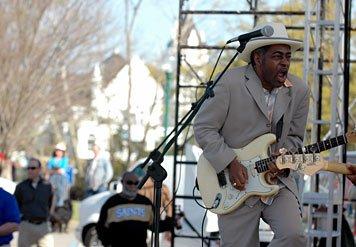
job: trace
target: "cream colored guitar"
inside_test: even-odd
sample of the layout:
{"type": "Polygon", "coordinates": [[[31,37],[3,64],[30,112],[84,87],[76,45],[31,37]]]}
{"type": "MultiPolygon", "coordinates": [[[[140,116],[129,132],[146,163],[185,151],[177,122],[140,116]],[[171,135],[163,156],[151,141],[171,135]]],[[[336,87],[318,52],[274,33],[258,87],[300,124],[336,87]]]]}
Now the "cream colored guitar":
{"type": "MultiPolygon", "coordinates": [[[[244,147],[239,149],[235,149],[237,158],[247,169],[249,178],[245,190],[239,191],[233,187],[229,180],[228,170],[226,169],[217,174],[213,167],[205,157],[201,155],[198,161],[197,170],[197,177],[200,193],[205,206],[214,213],[219,214],[226,214],[232,211],[241,205],[248,197],[256,195],[259,196],[268,196],[275,195],[280,188],[276,185],[267,183],[265,177],[266,174],[269,169],[268,164],[274,161],[279,169],[291,168],[297,170],[302,170],[302,164],[308,164],[311,162],[306,162],[306,158],[316,161],[317,157],[321,160],[319,156],[314,154],[328,149],[350,142],[355,142],[356,138],[356,131],[301,148],[300,148],[293,154],[289,152],[275,161],[277,157],[268,157],[268,149],[269,145],[275,142],[275,135],[271,134],[267,134],[260,136],[244,147]],[[315,156],[306,156],[304,155],[296,156],[296,154],[313,154],[315,156]],[[296,158],[302,161],[295,162],[296,158]],[[287,161],[288,156],[292,162],[287,161]]],[[[309,168],[304,167],[304,171],[308,171],[309,168]]]]}

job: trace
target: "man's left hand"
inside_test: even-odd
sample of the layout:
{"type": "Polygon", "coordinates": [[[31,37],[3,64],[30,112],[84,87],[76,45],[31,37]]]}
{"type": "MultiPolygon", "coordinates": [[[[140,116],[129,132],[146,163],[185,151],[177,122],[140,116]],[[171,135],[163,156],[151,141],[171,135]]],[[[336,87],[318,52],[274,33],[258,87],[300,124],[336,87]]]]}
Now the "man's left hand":
{"type": "MultiPolygon", "coordinates": [[[[285,175],[290,173],[286,173],[287,171],[287,169],[280,170],[276,165],[275,161],[274,160],[268,164],[269,170],[273,176],[273,177],[282,176],[287,176],[285,175]]],[[[280,154],[285,154],[287,151],[287,149],[283,148],[281,148],[278,153],[271,154],[273,155],[271,156],[276,157],[282,155],[280,154]]]]}
{"type": "Polygon", "coordinates": [[[164,233],[164,239],[169,242],[171,241],[171,232],[167,232],[169,231],[165,232],[164,233]]]}
{"type": "Polygon", "coordinates": [[[348,170],[352,173],[349,175],[347,175],[347,177],[355,186],[356,184],[356,166],[354,165],[348,165],[348,170]]]}

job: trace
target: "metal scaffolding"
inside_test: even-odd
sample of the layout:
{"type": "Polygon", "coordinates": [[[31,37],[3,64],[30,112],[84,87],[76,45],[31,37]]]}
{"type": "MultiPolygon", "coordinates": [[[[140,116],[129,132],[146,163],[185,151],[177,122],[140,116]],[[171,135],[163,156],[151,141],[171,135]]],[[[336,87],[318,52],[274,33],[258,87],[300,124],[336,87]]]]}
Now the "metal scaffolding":
{"type": "MultiPolygon", "coordinates": [[[[191,50],[209,51],[213,50],[217,51],[223,47],[217,44],[210,45],[206,44],[192,45],[187,44],[188,33],[195,28],[192,16],[199,15],[213,16],[222,15],[229,15],[233,16],[244,15],[252,16],[254,26],[258,21],[259,17],[266,16],[305,16],[305,26],[289,26],[288,29],[304,30],[304,81],[309,81],[312,93],[309,122],[311,129],[307,139],[313,142],[320,141],[323,132],[328,132],[331,138],[347,130],[348,89],[345,85],[348,79],[350,57],[348,57],[349,51],[341,49],[346,45],[343,38],[345,33],[349,32],[350,27],[345,16],[351,13],[350,1],[346,0],[346,4],[336,0],[331,2],[335,6],[332,20],[325,13],[324,0],[305,0],[305,11],[258,11],[258,0],[248,1],[250,10],[193,10],[187,7],[188,0],[179,0],[179,17],[177,41],[177,60],[175,97],[176,101],[175,108],[175,126],[180,121],[185,112],[187,112],[197,95],[197,90],[206,88],[206,83],[200,74],[186,58],[185,51],[191,50]],[[321,118],[323,112],[322,103],[326,99],[322,97],[326,87],[330,88],[331,98],[329,106],[331,110],[331,118],[327,120],[321,118]],[[332,44],[328,44],[333,53],[327,55],[324,49],[327,42],[332,40],[332,44]],[[189,71],[192,76],[188,78],[184,78],[182,70],[189,71]]],[[[328,193],[321,195],[318,191],[319,176],[313,177],[311,194],[305,195],[303,199],[313,217],[308,220],[309,247],[312,245],[314,237],[325,237],[329,247],[333,236],[340,243],[340,229],[342,201],[342,193],[335,195],[332,181],[338,179],[342,192],[342,176],[330,174],[328,178],[329,184],[328,193]],[[321,218],[321,214],[315,212],[313,204],[337,205],[339,211],[333,212],[333,206],[329,207],[326,215],[327,229],[323,231],[314,229],[316,217],[321,218]],[[307,200],[317,193],[320,199],[318,203],[307,200]],[[336,230],[332,229],[333,218],[338,220],[338,226],[336,230]]],[[[195,185],[195,178],[196,160],[187,158],[182,161],[180,156],[187,142],[181,138],[175,142],[174,149],[173,189],[176,193],[181,169],[185,167],[186,184],[195,185]]],[[[172,232],[171,243],[174,247],[176,238],[201,238],[201,229],[190,223],[188,216],[186,223],[194,234],[172,232]]],[[[188,200],[194,203],[193,199],[200,199],[199,195],[194,197],[190,192],[173,194],[173,209],[178,205],[177,201],[183,201],[188,200]]],[[[346,151],[344,147],[330,151],[330,158],[335,159],[345,157],[346,151]]],[[[204,237],[205,243],[209,246],[209,240],[216,238],[204,237]]],[[[192,139],[193,134],[191,129],[185,134],[192,139]]],[[[197,215],[201,218],[205,211],[201,208],[197,215]]],[[[173,217],[177,217],[177,212],[173,210],[173,217]]]]}
{"type": "MultiPolygon", "coordinates": [[[[310,140],[314,142],[344,134],[347,130],[348,123],[349,63],[349,41],[350,25],[349,21],[351,10],[350,1],[344,1],[305,0],[305,7],[306,12],[305,19],[304,62],[304,81],[308,81],[311,89],[311,103],[309,121],[311,127],[310,140]],[[330,108],[330,118],[324,113],[330,108]]],[[[304,205],[308,205],[308,222],[307,227],[308,246],[312,246],[324,238],[327,247],[336,246],[341,246],[341,225],[343,210],[344,176],[334,173],[321,173],[312,177],[310,190],[302,195],[304,205]]],[[[328,160],[346,161],[346,149],[344,145],[330,150],[328,160]]]]}

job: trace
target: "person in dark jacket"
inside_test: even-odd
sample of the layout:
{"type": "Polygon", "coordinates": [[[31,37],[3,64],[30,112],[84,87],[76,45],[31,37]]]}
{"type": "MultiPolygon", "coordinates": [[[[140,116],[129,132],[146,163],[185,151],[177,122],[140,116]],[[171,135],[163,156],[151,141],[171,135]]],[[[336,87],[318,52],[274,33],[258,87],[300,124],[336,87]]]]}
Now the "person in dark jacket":
{"type": "MultiPolygon", "coordinates": [[[[152,227],[154,211],[152,203],[147,197],[137,194],[138,177],[132,172],[125,172],[122,179],[123,189],[121,193],[114,195],[107,200],[101,209],[99,220],[96,226],[98,237],[104,246],[121,246],[146,247],[147,229],[151,229],[152,227]]],[[[171,218],[167,218],[160,222],[160,232],[167,231],[173,228],[173,221],[171,218]]]]}
{"type": "Polygon", "coordinates": [[[28,179],[25,180],[17,185],[14,194],[18,203],[21,215],[21,222],[19,228],[18,246],[24,247],[33,245],[50,247],[54,246],[54,242],[49,221],[50,212],[54,210],[54,205],[53,200],[54,200],[52,187],[50,183],[46,181],[40,176],[41,172],[41,163],[38,159],[30,158],[27,169],[28,171],[28,179]]]}

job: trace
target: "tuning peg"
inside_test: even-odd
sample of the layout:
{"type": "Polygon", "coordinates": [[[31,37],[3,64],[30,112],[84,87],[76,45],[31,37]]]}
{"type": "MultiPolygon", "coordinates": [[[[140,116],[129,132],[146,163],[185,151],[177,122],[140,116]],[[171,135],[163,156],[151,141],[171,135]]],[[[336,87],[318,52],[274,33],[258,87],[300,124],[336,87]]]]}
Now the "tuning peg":
{"type": "Polygon", "coordinates": [[[285,148],[280,148],[279,151],[280,154],[283,155],[287,153],[289,151],[285,148]]]}

